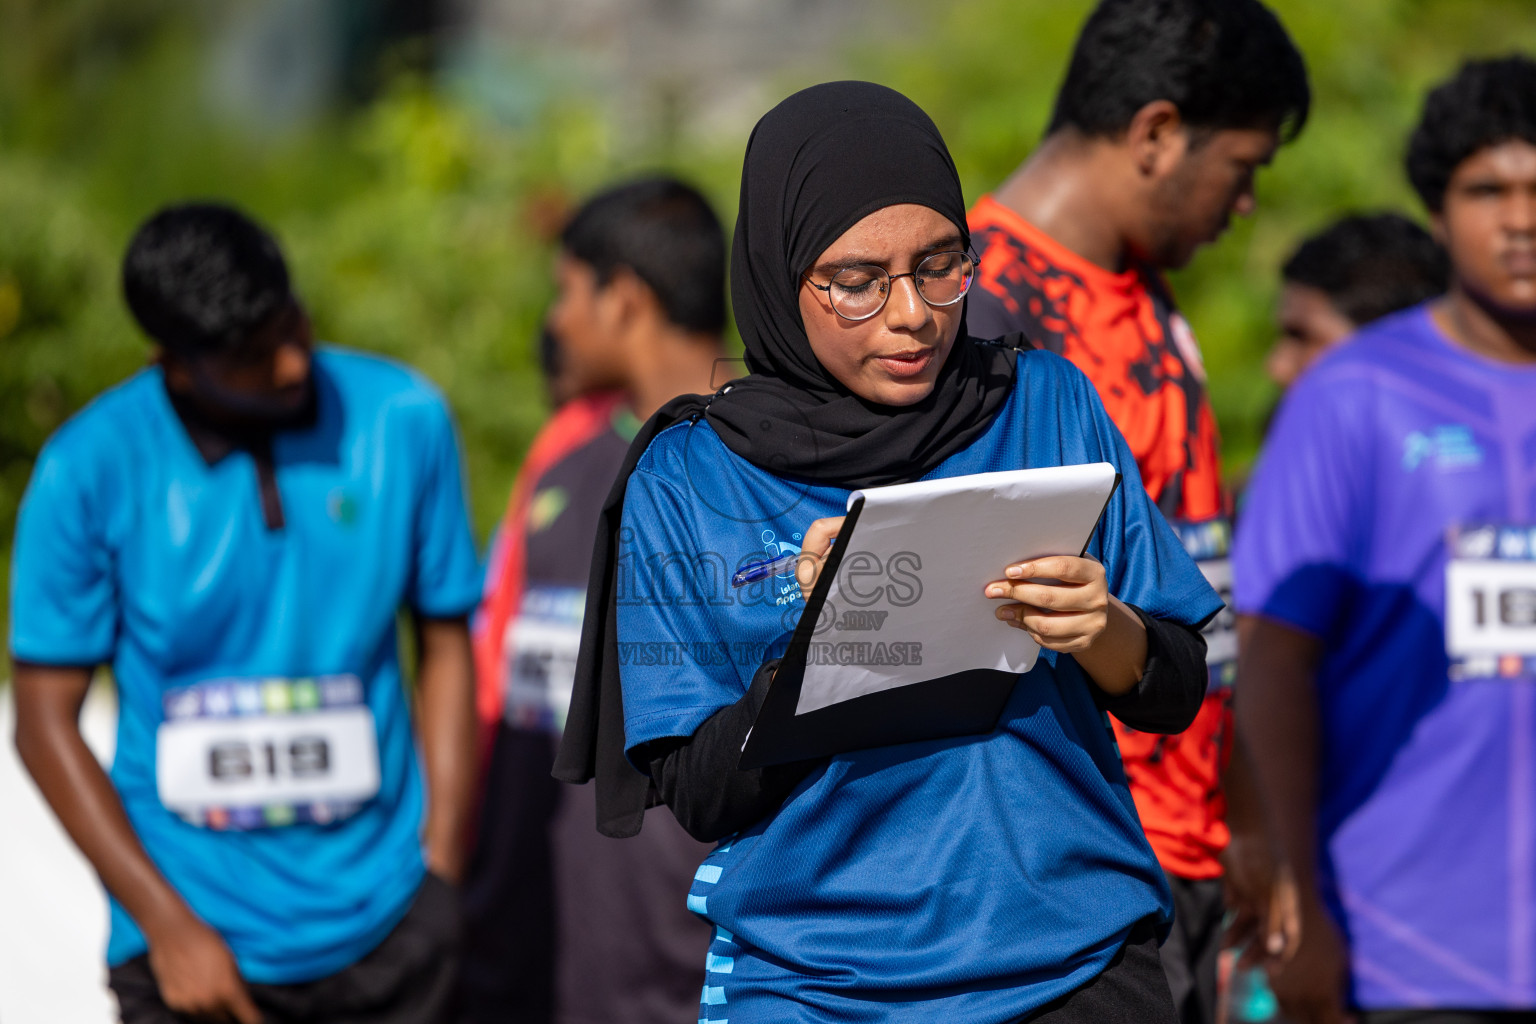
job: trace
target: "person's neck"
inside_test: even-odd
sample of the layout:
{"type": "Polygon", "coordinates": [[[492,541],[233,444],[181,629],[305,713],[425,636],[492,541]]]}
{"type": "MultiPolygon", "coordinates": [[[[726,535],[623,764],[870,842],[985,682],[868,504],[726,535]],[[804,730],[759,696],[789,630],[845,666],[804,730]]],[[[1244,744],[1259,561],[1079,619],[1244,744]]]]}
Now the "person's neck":
{"type": "Polygon", "coordinates": [[[1444,333],[1462,347],[1474,353],[1496,361],[1521,365],[1536,364],[1536,316],[1517,316],[1496,308],[1480,300],[1456,282],[1446,296],[1433,307],[1432,314],[1444,333]]]}
{"type": "Polygon", "coordinates": [[[995,200],[1015,212],[1058,243],[1097,266],[1116,274],[1125,268],[1127,249],[1114,213],[1113,189],[1105,188],[1106,168],[1100,165],[1105,156],[1102,143],[1077,136],[1069,132],[1059,132],[1044,139],[1032,155],[992,194],[995,200]]]}
{"type": "Polygon", "coordinates": [[[634,346],[628,391],[635,415],[642,420],[648,419],[654,412],[671,399],[684,394],[706,394],[714,389],[713,379],[716,361],[723,355],[720,339],[715,335],[668,327],[656,330],[644,343],[634,346]]]}

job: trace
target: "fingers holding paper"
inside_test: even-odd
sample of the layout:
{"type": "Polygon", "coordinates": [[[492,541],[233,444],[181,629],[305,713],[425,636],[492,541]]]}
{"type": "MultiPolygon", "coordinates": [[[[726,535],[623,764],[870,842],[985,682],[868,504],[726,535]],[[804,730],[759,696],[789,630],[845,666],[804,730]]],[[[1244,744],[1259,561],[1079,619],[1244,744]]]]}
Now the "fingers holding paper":
{"type": "Polygon", "coordinates": [[[986,596],[1011,601],[998,608],[996,614],[999,619],[1025,631],[1043,648],[1065,653],[1081,653],[1090,649],[1107,628],[1110,600],[1104,567],[1094,559],[1069,556],[1054,556],[1015,564],[1005,569],[1006,579],[988,583],[986,596]]]}
{"type": "Polygon", "coordinates": [[[805,598],[809,599],[835,539],[846,517],[831,517],[813,521],[806,530],[803,538],[801,553],[796,564],[796,577],[805,598]]]}
{"type": "Polygon", "coordinates": [[[996,617],[1026,631],[1042,648],[1071,655],[1099,688],[1112,696],[1128,693],[1140,679],[1147,666],[1147,631],[1136,611],[1109,594],[1103,565],[1091,558],[1054,555],[1008,566],[1005,579],[986,584],[987,597],[1013,602],[998,607],[996,617]]]}

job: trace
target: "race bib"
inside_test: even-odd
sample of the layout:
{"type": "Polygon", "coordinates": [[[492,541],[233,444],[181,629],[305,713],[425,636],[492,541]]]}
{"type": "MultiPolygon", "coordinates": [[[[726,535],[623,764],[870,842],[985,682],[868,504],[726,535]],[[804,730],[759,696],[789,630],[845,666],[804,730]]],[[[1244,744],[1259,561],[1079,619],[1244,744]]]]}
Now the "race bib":
{"type": "Polygon", "coordinates": [[[1232,572],[1230,559],[1231,525],[1224,517],[1195,523],[1181,521],[1172,524],[1187,552],[1196,562],[1208,582],[1224,602],[1224,607],[1204,628],[1203,635],[1207,643],[1208,693],[1230,688],[1235,680],[1237,653],[1236,615],[1231,606],[1232,590],[1232,572]]]}
{"type": "Polygon", "coordinates": [[[1529,677],[1536,674],[1536,527],[1486,524],[1454,528],[1448,538],[1450,557],[1446,570],[1445,607],[1445,639],[1452,680],[1529,677]]]}
{"type": "Polygon", "coordinates": [[[351,816],[377,793],[380,782],[377,731],[360,679],[350,675],[303,679],[276,678],[217,680],[169,691],[163,698],[164,719],[156,734],[156,781],[161,803],[193,825],[215,829],[247,830],[305,823],[328,824],[351,816]]]}
{"type": "Polygon", "coordinates": [[[574,682],[585,601],[584,589],[572,587],[531,587],[524,593],[518,614],[508,623],[503,644],[506,687],[504,705],[506,719],[512,727],[563,732],[574,682]]]}

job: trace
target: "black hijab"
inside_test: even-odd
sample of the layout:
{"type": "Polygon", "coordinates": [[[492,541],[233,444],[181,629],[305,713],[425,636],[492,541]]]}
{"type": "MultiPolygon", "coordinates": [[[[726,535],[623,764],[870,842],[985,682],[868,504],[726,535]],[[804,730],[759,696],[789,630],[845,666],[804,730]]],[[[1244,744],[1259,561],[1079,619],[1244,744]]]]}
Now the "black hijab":
{"type": "Polygon", "coordinates": [[[803,327],[797,296],[802,275],[833,242],[865,216],[890,205],[909,203],[930,207],[950,219],[969,245],[964,203],[957,172],[936,126],[917,105],[891,89],[862,81],[818,85],[789,97],[760,119],[747,145],[731,265],[732,298],[750,373],[711,396],[681,396],[659,410],[637,436],[603,509],[592,566],[573,697],[555,769],[556,778],[577,784],[596,778],[598,829],[607,835],[626,836],[639,832],[645,808],[655,802],[648,777],[633,769],[625,756],[614,586],[618,529],[627,479],[654,435],[676,422],[704,417],[731,451],[774,475],[853,489],[916,480],[984,435],[1010,395],[1015,354],[971,339],[963,326],[929,396],[912,406],[892,407],[864,401],[840,384],[816,361],[803,327]]]}

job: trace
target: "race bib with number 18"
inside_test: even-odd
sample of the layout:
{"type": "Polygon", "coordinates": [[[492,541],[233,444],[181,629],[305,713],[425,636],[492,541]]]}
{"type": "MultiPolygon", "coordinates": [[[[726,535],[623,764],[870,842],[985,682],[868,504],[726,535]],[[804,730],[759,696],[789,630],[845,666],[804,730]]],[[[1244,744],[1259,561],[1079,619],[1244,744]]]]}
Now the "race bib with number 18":
{"type": "Polygon", "coordinates": [[[1445,610],[1445,637],[1451,680],[1530,677],[1536,674],[1536,526],[1480,524],[1453,529],[1448,538],[1450,557],[1446,571],[1445,610]]]}

